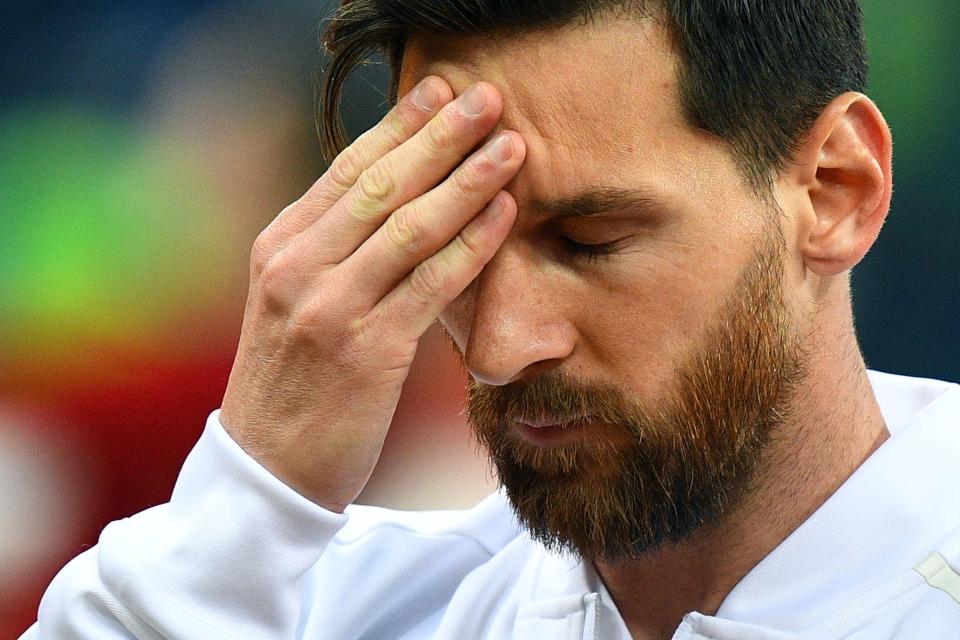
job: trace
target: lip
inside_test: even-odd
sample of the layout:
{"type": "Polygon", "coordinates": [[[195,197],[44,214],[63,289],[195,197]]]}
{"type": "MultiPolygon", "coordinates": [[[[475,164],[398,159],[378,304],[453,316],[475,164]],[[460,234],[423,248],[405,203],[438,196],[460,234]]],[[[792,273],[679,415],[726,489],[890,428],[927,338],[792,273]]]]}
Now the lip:
{"type": "Polygon", "coordinates": [[[556,427],[564,427],[583,422],[584,418],[574,419],[566,419],[545,417],[539,418],[530,418],[522,417],[515,421],[537,429],[556,427]]]}
{"type": "Polygon", "coordinates": [[[556,446],[570,442],[579,438],[591,422],[589,418],[580,418],[568,420],[549,418],[522,418],[514,421],[518,432],[525,440],[535,445],[547,447],[556,446]]]}

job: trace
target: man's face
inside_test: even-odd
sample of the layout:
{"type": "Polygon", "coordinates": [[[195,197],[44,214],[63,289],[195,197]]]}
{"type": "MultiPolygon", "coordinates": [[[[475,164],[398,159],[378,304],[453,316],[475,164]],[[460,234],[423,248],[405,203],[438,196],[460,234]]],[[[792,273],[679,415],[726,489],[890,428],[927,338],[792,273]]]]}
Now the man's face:
{"type": "Polygon", "coordinates": [[[401,91],[429,73],[446,78],[458,94],[480,78],[496,85],[505,96],[501,127],[519,131],[527,144],[527,160],[508,189],[518,202],[519,217],[507,241],[474,283],[440,317],[472,376],[468,413],[520,517],[534,536],[551,546],[570,548],[589,558],[635,557],[667,540],[677,541],[732,509],[742,497],[803,373],[803,359],[785,284],[797,270],[778,212],[748,189],[722,142],[684,122],[677,95],[675,58],[664,30],[650,22],[619,20],[598,26],[550,31],[508,40],[414,38],[405,56],[401,91]],[[572,425],[541,428],[557,421],[572,425]]]}

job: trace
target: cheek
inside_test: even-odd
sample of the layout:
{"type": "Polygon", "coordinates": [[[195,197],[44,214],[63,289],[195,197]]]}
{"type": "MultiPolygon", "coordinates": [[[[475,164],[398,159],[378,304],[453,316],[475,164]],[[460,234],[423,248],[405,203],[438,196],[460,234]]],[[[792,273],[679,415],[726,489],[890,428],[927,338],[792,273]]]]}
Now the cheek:
{"type": "Polygon", "coordinates": [[[605,277],[602,284],[598,278],[590,284],[592,304],[581,306],[576,322],[583,347],[600,369],[605,379],[620,381],[646,398],[655,398],[675,379],[677,366],[687,353],[698,345],[715,318],[737,274],[701,260],[685,247],[669,253],[636,255],[629,258],[631,267],[623,266],[614,277],[605,277]]]}
{"type": "MultiPolygon", "coordinates": [[[[588,284],[593,294],[589,299],[597,301],[578,310],[577,327],[593,362],[607,379],[622,381],[645,398],[658,398],[676,379],[678,366],[704,343],[707,333],[716,327],[721,310],[735,290],[739,278],[752,259],[757,240],[762,234],[761,216],[751,211],[752,203],[728,190],[714,189],[710,197],[693,183],[689,190],[690,204],[684,206],[682,221],[638,243],[623,254],[612,259],[588,284]]],[[[713,184],[722,184],[719,177],[713,184]]]]}

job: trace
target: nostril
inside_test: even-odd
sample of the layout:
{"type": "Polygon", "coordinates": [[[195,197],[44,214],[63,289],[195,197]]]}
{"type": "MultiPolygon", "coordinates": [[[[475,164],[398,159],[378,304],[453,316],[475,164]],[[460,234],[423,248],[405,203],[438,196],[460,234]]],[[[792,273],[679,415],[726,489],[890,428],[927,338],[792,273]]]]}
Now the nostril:
{"type": "Polygon", "coordinates": [[[483,361],[468,356],[463,359],[470,376],[478,382],[492,386],[502,386],[516,382],[520,382],[536,378],[557,368],[564,362],[565,358],[552,358],[536,360],[518,355],[513,360],[496,362],[483,361]]]}

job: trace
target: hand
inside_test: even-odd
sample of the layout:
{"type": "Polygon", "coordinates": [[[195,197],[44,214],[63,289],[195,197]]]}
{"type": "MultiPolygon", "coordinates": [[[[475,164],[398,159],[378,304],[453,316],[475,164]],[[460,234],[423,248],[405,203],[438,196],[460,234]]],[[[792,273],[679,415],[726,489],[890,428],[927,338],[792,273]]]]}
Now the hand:
{"type": "Polygon", "coordinates": [[[284,482],[327,509],[340,512],[359,495],[375,467],[421,335],[480,272],[504,241],[516,218],[516,202],[503,189],[523,164],[526,145],[517,133],[505,131],[471,153],[492,130],[502,114],[502,97],[493,85],[480,81],[455,100],[447,82],[431,75],[400,101],[382,121],[339,155],[327,171],[301,198],[284,210],[258,237],[252,250],[250,285],[238,350],[221,409],[221,423],[241,447],[284,482]]]}

